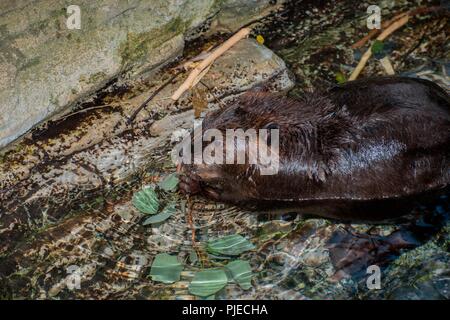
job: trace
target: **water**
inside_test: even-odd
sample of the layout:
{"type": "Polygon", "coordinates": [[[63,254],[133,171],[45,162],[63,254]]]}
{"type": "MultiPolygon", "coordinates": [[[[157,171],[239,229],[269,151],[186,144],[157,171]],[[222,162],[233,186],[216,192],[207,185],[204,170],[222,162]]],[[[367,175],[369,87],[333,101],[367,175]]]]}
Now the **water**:
{"type": "MultiPolygon", "coordinates": [[[[256,245],[256,249],[241,255],[240,259],[249,261],[254,273],[253,288],[245,291],[232,282],[214,296],[218,299],[364,299],[380,298],[411,299],[449,299],[450,272],[449,239],[450,225],[448,221],[449,205],[448,196],[444,195],[432,206],[424,206],[416,209],[414,222],[386,225],[344,224],[323,219],[303,218],[286,212],[278,216],[270,216],[263,212],[258,215],[220,204],[212,203],[200,198],[191,198],[197,246],[201,247],[208,240],[235,233],[243,235],[256,245]],[[400,234],[410,246],[399,251],[373,252],[354,258],[350,267],[337,268],[329,253],[352,234],[361,248],[368,248],[373,240],[378,243],[377,248],[383,248],[383,241],[392,234],[400,234]],[[375,262],[382,268],[381,290],[369,290],[366,285],[366,267],[375,262]]],[[[130,183],[117,188],[83,205],[62,222],[41,232],[15,249],[13,254],[1,263],[1,272],[10,275],[2,280],[2,297],[69,299],[73,298],[128,299],[195,299],[188,291],[188,285],[195,272],[205,267],[221,267],[228,261],[208,257],[195,263],[190,260],[193,249],[191,230],[180,205],[187,199],[177,193],[172,196],[179,205],[177,214],[165,223],[153,228],[141,226],[142,216],[131,205],[132,194],[142,186],[153,183],[174,170],[166,154],[153,155],[152,164],[130,183]],[[151,281],[148,277],[153,257],[163,251],[177,256],[186,265],[180,281],[173,284],[162,284],[151,281]],[[80,275],[80,287],[70,290],[65,284],[73,279],[67,271],[72,265],[80,275]]],[[[254,25],[254,35],[261,34],[265,40],[264,44],[284,59],[295,77],[297,86],[287,94],[297,97],[312,88],[323,88],[336,82],[338,72],[347,78],[361,55],[349,47],[367,33],[364,24],[365,4],[352,1],[301,1],[290,3],[285,10],[254,25]]],[[[415,20],[389,38],[393,50],[390,54],[395,70],[401,73],[429,70],[424,74],[438,81],[442,76],[442,61],[448,61],[448,49],[442,27],[449,19],[437,16],[415,20]]],[[[415,6],[414,1],[399,1],[388,10],[393,14],[415,6]]],[[[384,73],[376,61],[369,62],[361,76],[365,76],[384,73]]],[[[337,255],[344,249],[338,247],[337,255]]]]}

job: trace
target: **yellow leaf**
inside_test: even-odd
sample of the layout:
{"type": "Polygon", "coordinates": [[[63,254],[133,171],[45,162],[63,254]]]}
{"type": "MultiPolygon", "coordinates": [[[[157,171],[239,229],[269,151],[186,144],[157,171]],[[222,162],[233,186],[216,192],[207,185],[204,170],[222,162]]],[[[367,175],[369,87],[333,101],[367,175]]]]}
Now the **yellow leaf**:
{"type": "Polygon", "coordinates": [[[263,43],[264,45],[264,39],[262,35],[257,35],[256,40],[258,43],[262,45],[263,43]]]}

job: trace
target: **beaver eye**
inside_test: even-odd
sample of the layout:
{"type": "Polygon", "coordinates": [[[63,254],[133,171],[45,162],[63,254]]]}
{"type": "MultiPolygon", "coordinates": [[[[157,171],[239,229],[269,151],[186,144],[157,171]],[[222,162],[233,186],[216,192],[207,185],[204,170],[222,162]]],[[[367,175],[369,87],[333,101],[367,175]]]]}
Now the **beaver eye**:
{"type": "Polygon", "coordinates": [[[223,189],[222,185],[222,181],[218,179],[216,179],[206,182],[205,183],[206,186],[217,190],[221,190],[223,189]]]}
{"type": "Polygon", "coordinates": [[[235,114],[238,115],[242,115],[246,114],[246,112],[242,107],[238,106],[235,110],[235,114]]]}
{"type": "Polygon", "coordinates": [[[269,129],[267,130],[275,129],[279,129],[279,125],[276,123],[269,123],[270,124],[266,124],[264,127],[263,125],[263,129],[269,129]]]}

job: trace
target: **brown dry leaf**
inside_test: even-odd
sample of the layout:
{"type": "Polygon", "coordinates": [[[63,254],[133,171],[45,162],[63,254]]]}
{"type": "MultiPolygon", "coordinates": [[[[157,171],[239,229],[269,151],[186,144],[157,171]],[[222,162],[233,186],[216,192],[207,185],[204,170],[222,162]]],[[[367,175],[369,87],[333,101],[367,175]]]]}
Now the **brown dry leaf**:
{"type": "Polygon", "coordinates": [[[195,118],[198,118],[201,114],[201,112],[207,108],[208,103],[207,98],[206,91],[197,87],[192,88],[192,103],[194,108],[194,112],[195,118]]]}

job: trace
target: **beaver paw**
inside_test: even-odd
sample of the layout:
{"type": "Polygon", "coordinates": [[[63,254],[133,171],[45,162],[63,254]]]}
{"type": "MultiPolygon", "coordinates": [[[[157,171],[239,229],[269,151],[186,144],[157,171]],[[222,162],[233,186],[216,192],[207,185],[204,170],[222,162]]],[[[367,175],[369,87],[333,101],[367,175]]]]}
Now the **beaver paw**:
{"type": "Polygon", "coordinates": [[[178,178],[180,179],[179,185],[179,189],[183,194],[187,194],[191,195],[199,193],[201,191],[200,180],[198,176],[192,175],[182,175],[178,178]]]}

